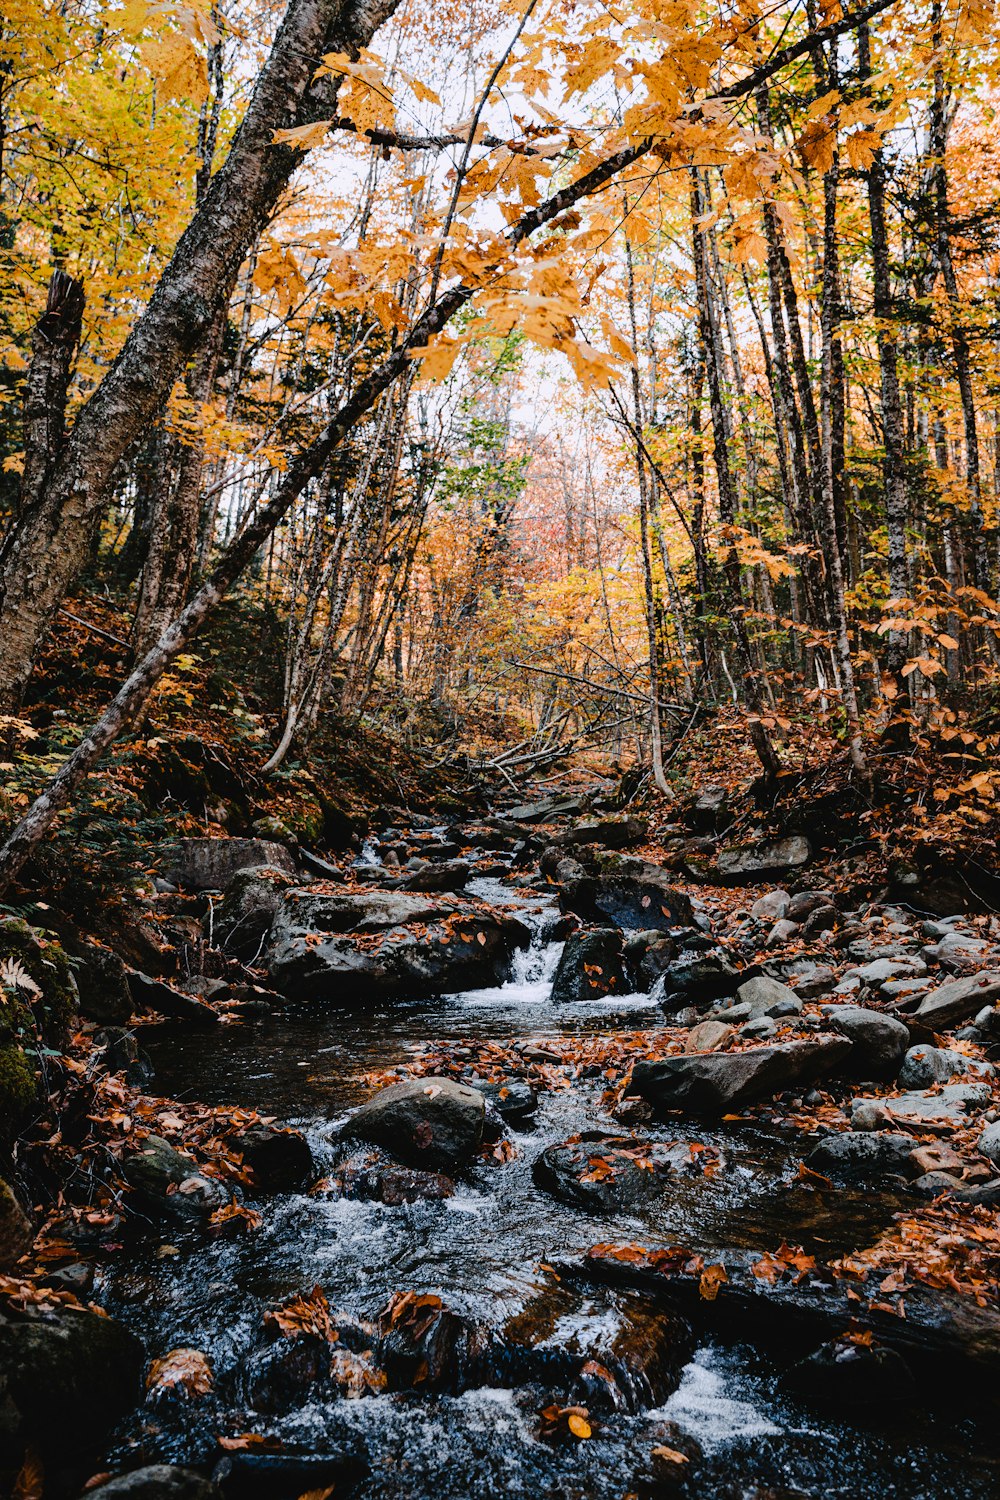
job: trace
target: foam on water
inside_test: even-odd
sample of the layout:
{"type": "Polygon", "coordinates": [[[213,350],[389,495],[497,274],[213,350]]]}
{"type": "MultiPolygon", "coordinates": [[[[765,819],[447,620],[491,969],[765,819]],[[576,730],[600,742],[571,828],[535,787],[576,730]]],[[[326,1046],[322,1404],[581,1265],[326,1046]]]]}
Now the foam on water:
{"type": "Polygon", "coordinates": [[[679,1388],[661,1408],[648,1414],[651,1420],[666,1418],[675,1421],[707,1450],[720,1447],[739,1439],[781,1435],[783,1430],[749,1398],[754,1394],[741,1385],[738,1375],[713,1348],[699,1349],[683,1373],[679,1388]]]}

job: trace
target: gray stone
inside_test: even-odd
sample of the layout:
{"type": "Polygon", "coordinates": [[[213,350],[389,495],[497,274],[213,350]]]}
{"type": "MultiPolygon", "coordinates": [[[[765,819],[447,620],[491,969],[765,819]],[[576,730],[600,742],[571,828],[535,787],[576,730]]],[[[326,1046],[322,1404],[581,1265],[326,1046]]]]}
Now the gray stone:
{"type": "Polygon", "coordinates": [[[552,835],[552,845],[565,847],[595,845],[613,849],[621,849],[644,843],[649,835],[649,826],[646,820],[635,817],[605,819],[581,824],[552,835]]]}
{"type": "Polygon", "coordinates": [[[703,790],[697,794],[691,806],[690,817],[691,826],[698,832],[722,832],[732,821],[733,816],[729,803],[729,795],[727,789],[722,787],[711,787],[703,790]]]}
{"type": "Polygon", "coordinates": [[[781,946],[790,940],[799,930],[798,924],[786,919],[776,921],[768,934],[767,943],[768,947],[776,947],[781,946]]]}
{"type": "Polygon", "coordinates": [[[851,1052],[851,1042],[838,1036],[820,1034],[807,1040],[797,1040],[735,1052],[641,1060],[634,1065],[631,1089],[661,1108],[689,1110],[696,1113],[719,1114],[777,1093],[795,1084],[812,1083],[833,1073],[851,1052]]]}
{"type": "Polygon", "coordinates": [[[381,1146],[406,1164],[443,1170],[459,1167],[468,1162],[482,1144],[485,1118],[485,1098],[478,1090],[444,1077],[426,1077],[398,1083],[380,1091],[354,1113],[344,1130],[344,1135],[381,1146]]]}
{"type": "Polygon", "coordinates": [[[769,1016],[759,1016],[747,1021],[741,1028],[741,1037],[757,1039],[770,1037],[776,1034],[778,1029],[777,1022],[769,1016]]]}
{"type": "Polygon", "coordinates": [[[940,938],[938,942],[923,949],[924,956],[931,961],[936,962],[944,968],[957,973],[967,971],[981,966],[989,949],[989,944],[968,934],[959,932],[950,932],[940,938]]]}
{"type": "Polygon", "coordinates": [[[931,991],[916,1010],[915,1018],[937,1030],[945,1030],[971,1017],[986,1004],[993,1004],[1000,1000],[1000,971],[992,970],[954,979],[931,991]]]}
{"type": "Polygon", "coordinates": [[[908,1028],[898,1020],[863,1007],[842,1005],[824,1007],[825,1021],[851,1040],[855,1047],[850,1060],[851,1072],[855,1075],[875,1077],[894,1075],[909,1043],[908,1028]]]}
{"type": "Polygon", "coordinates": [[[625,855],[610,859],[599,875],[590,875],[564,883],[560,892],[563,906],[589,922],[602,925],[611,924],[628,931],[656,929],[661,932],[692,925],[693,913],[690,898],[676,886],[672,873],[651,862],[625,855]]]}
{"type": "Polygon", "coordinates": [[[876,986],[888,980],[903,976],[921,975],[926,972],[926,965],[923,960],[915,957],[902,956],[894,958],[884,957],[877,958],[868,963],[846,970],[843,979],[858,979],[863,985],[876,986]]]}
{"type": "Polygon", "coordinates": [[[706,1005],[721,997],[733,994],[739,981],[739,973],[722,951],[695,952],[683,954],[660,975],[650,992],[652,998],[669,1012],[678,1010],[689,1004],[706,1005]]]}
{"type": "Polygon", "coordinates": [[[294,885],[294,877],[285,870],[271,865],[254,865],[237,871],[230,881],[222,901],[212,915],[210,930],[214,943],[246,961],[260,953],[264,940],[286,891],[294,885]]]}
{"type": "Polygon", "coordinates": [[[904,1174],[915,1144],[912,1138],[904,1134],[882,1132],[872,1133],[850,1130],[826,1137],[804,1158],[807,1167],[822,1174],[850,1180],[867,1180],[883,1176],[904,1174]]]}
{"type": "Polygon", "coordinates": [[[548,822],[549,820],[581,813],[585,811],[585,800],[580,798],[561,798],[555,797],[542,800],[534,803],[520,804],[508,810],[505,815],[511,822],[532,824],[548,822]]]}
{"type": "Polygon", "coordinates": [[[833,905],[833,892],[826,890],[804,890],[796,893],[791,899],[786,914],[790,920],[801,923],[815,911],[821,908],[833,905]]]}
{"type": "Polygon", "coordinates": [[[465,860],[455,859],[430,863],[424,862],[422,867],[400,881],[400,889],[417,892],[456,891],[464,889],[472,873],[472,866],[465,860]]]}
{"type": "Polygon", "coordinates": [[[789,893],[780,888],[769,892],[755,901],[751,906],[750,911],[752,916],[760,920],[778,921],[787,917],[790,900],[789,893]]]}
{"type": "Polygon", "coordinates": [[[225,890],[238,870],[253,866],[271,866],[291,874],[296,872],[295,861],[286,847],[278,843],[262,839],[234,838],[183,838],[161,848],[162,871],[166,878],[174,884],[190,890],[225,890]]]}
{"type": "Polygon", "coordinates": [[[979,1139],[978,1150],[996,1165],[1000,1165],[1000,1121],[995,1121],[986,1127],[979,1139]]]}
{"type": "Polygon", "coordinates": [[[186,1223],[202,1222],[230,1201],[230,1193],[220,1181],[206,1177],[192,1157],[178,1151],[160,1137],[148,1136],[139,1151],[124,1160],[122,1173],[139,1202],[142,1213],[186,1223]]]}
{"type": "Polygon", "coordinates": [[[908,1089],[924,1089],[937,1082],[946,1083],[957,1077],[968,1073],[981,1078],[992,1078],[996,1072],[993,1066],[954,1050],[921,1044],[908,1049],[899,1073],[899,1086],[908,1089]]]}
{"type": "Polygon", "coordinates": [[[945,1192],[953,1192],[962,1187],[961,1179],[949,1173],[939,1170],[934,1170],[922,1174],[912,1181],[910,1185],[913,1192],[922,1197],[930,1199],[936,1198],[945,1192]]]}
{"type": "Polygon", "coordinates": [[[993,1096],[989,1084],[953,1084],[942,1087],[938,1092],[913,1091],[884,1098],[857,1098],[850,1103],[852,1128],[863,1131],[881,1130],[895,1124],[918,1130],[926,1130],[932,1133],[965,1122],[969,1113],[984,1107],[993,1096]]]}
{"type": "Polygon", "coordinates": [[[88,1489],[82,1500],[223,1500],[223,1492],[216,1484],[193,1470],[177,1466],[156,1464],[148,1466],[117,1477],[94,1488],[88,1489]]]}
{"type": "Polygon", "coordinates": [[[723,881],[736,884],[749,883],[777,872],[799,868],[807,864],[812,856],[812,848],[808,839],[801,835],[793,835],[780,839],[764,841],[751,845],[721,851],[716,862],[718,874],[723,881]]]}
{"type": "Polygon", "coordinates": [[[766,975],[757,975],[738,985],[736,993],[739,1001],[750,1004],[750,1019],[762,1017],[796,1014],[802,1011],[802,1001],[793,989],[779,981],[766,975]]]}
{"type": "Polygon", "coordinates": [[[707,1019],[692,1027],[689,1035],[686,1040],[684,1049],[685,1053],[694,1053],[711,1052],[721,1050],[736,1033],[734,1027],[720,1020],[707,1019]]]}
{"type": "Polygon", "coordinates": [[[103,1024],[124,1025],[130,1018],[134,1008],[125,964],[117,954],[87,941],[82,946],[76,960],[75,971],[81,1013],[87,1018],[103,1024]]]}
{"type": "Polygon", "coordinates": [[[836,983],[836,975],[834,970],[826,966],[812,965],[803,970],[800,965],[793,963],[789,968],[789,977],[796,992],[801,999],[808,1000],[820,998],[831,993],[836,983]]]}
{"type": "Polygon", "coordinates": [[[555,1004],[574,1003],[601,998],[610,994],[625,994],[629,989],[622,965],[622,934],[616,927],[575,933],[567,939],[554,976],[551,997],[555,1004]]]}

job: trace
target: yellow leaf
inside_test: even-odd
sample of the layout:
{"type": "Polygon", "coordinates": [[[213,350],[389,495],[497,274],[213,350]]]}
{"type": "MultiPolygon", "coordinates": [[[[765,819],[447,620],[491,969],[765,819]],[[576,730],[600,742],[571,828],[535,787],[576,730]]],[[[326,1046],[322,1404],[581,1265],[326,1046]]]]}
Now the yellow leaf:
{"type": "Polygon", "coordinates": [[[651,1451],[653,1456],[674,1464],[685,1464],[689,1462],[689,1457],[680,1451],[665,1445],[657,1445],[651,1451]]]}
{"type": "Polygon", "coordinates": [[[141,44],[140,53],[144,64],[158,79],[165,94],[170,98],[186,99],[200,104],[208,95],[208,75],[206,59],[187,37],[173,32],[164,38],[147,40],[141,44]]]}
{"type": "Polygon", "coordinates": [[[410,77],[408,81],[411,89],[419,102],[440,105],[441,101],[439,95],[431,88],[415,77],[410,77]]]}
{"type": "Polygon", "coordinates": [[[571,1433],[580,1440],[585,1440],[590,1438],[592,1434],[592,1428],[585,1418],[573,1412],[568,1418],[568,1426],[571,1433]]]}
{"type": "Polygon", "coordinates": [[[420,378],[430,381],[441,381],[449,374],[462,345],[462,341],[439,337],[431,345],[410,351],[410,357],[420,361],[420,378]]]}
{"type": "Polygon", "coordinates": [[[875,150],[881,145],[881,136],[873,130],[860,130],[846,137],[843,143],[844,152],[849,162],[856,170],[867,171],[872,165],[875,150]]]}
{"type": "Polygon", "coordinates": [[[276,130],[272,137],[273,143],[289,145],[301,150],[308,150],[320,145],[325,141],[331,123],[331,119],[325,119],[293,128],[276,130]]]}

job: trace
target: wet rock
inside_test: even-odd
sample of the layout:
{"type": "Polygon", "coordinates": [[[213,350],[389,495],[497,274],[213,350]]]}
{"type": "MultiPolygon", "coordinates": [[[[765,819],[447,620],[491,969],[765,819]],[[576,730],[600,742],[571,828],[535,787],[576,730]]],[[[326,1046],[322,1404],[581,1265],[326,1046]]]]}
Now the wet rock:
{"type": "Polygon", "coordinates": [[[838,1036],[820,1034],[807,1040],[797,1040],[735,1052],[641,1060],[634,1065],[631,1088],[660,1108],[686,1110],[696,1113],[721,1114],[793,1086],[814,1082],[835,1072],[850,1053],[852,1043],[838,1036]]]}
{"type": "Polygon", "coordinates": [[[63,1455],[74,1447],[89,1453],[100,1446],[109,1430],[137,1401],[145,1353],[139,1340],[117,1321],[84,1310],[64,1309],[43,1312],[0,1313],[0,1390],[5,1391],[11,1422],[9,1432],[19,1465],[25,1441],[33,1441],[43,1453],[63,1455]]]}
{"type": "Polygon", "coordinates": [[[632,933],[627,936],[623,949],[627,972],[632,978],[637,991],[648,991],[660,976],[677,957],[677,944],[671,936],[653,929],[647,931],[632,933]]]}
{"type": "Polygon", "coordinates": [[[724,850],[717,857],[716,866],[720,880],[724,883],[738,884],[751,883],[777,873],[803,867],[812,858],[812,849],[809,840],[801,835],[794,835],[779,839],[763,841],[756,844],[724,850]]]}
{"type": "Polygon", "coordinates": [[[907,1362],[897,1351],[874,1344],[867,1345],[846,1339],[837,1339],[823,1346],[787,1370],[783,1384],[796,1396],[815,1401],[853,1407],[910,1401],[916,1394],[916,1383],[907,1362]]]}
{"type": "Polygon", "coordinates": [[[446,1169],[463,1166],[482,1145],[485,1117],[485,1098],[476,1090],[447,1078],[428,1077],[399,1083],[382,1090],[358,1109],[345,1127],[344,1134],[382,1147],[407,1164],[434,1169],[446,1169]]]}
{"type": "Polygon", "coordinates": [[[312,1154],[306,1139],[299,1131],[287,1127],[259,1124],[251,1126],[228,1137],[227,1144],[252,1172],[255,1186],[265,1192],[291,1192],[301,1187],[315,1175],[312,1154]]]}
{"type": "Polygon", "coordinates": [[[286,895],[271,927],[266,956],[274,986],[289,998],[347,1003],[399,994],[410,996],[487,985],[505,977],[514,947],[527,945],[531,935],[520,921],[469,901],[382,890],[314,893],[295,889],[286,895]]]}
{"type": "Polygon", "coordinates": [[[499,1083],[482,1081],[473,1077],[471,1085],[483,1094],[488,1103],[504,1121],[516,1126],[529,1121],[537,1111],[538,1097],[531,1085],[523,1079],[511,1078],[499,1083]]]}
{"type": "Polygon", "coordinates": [[[759,920],[775,922],[787,918],[791,899],[788,892],[780,888],[771,891],[754,901],[750,909],[751,915],[759,920]]]}
{"type": "Polygon", "coordinates": [[[296,867],[293,857],[283,845],[263,839],[247,838],[183,838],[161,848],[161,870],[166,879],[175,885],[190,890],[225,890],[237,872],[251,866],[270,866],[294,876],[296,867]]]}
{"type": "Polygon", "coordinates": [[[899,1073],[899,1086],[909,1090],[926,1088],[936,1083],[948,1083],[954,1078],[968,1074],[977,1078],[992,1078],[995,1074],[995,1069],[992,1065],[951,1049],[934,1047],[927,1044],[918,1044],[907,1051],[899,1073]]]}
{"type": "Polygon", "coordinates": [[[597,1132],[585,1132],[580,1138],[549,1146],[535,1161],[532,1174],[536,1184],[564,1203],[598,1212],[617,1211],[658,1195],[669,1177],[692,1169],[692,1158],[687,1146],[644,1142],[639,1138],[610,1136],[597,1132]]]}
{"type": "Polygon", "coordinates": [[[993,970],[955,979],[931,991],[914,1012],[914,1018],[936,1030],[946,1030],[972,1016],[985,1005],[995,1004],[1000,998],[1000,971],[993,970]]]}
{"type": "Polygon", "coordinates": [[[478,1375],[480,1382],[502,1386],[539,1384],[558,1399],[585,1405],[589,1410],[637,1413],[661,1405],[678,1386],[681,1371],[694,1349],[690,1327],[681,1316],[642,1298],[612,1295],[598,1302],[585,1295],[561,1286],[546,1289],[500,1328],[483,1357],[478,1375]]]}
{"type": "Polygon", "coordinates": [[[849,1063],[850,1072],[855,1076],[876,1078],[895,1075],[909,1042],[909,1031],[901,1021],[861,1006],[833,1005],[824,1007],[825,1023],[851,1040],[854,1048],[849,1063]]]}
{"type": "Polygon", "coordinates": [[[989,1084],[950,1084],[939,1088],[937,1092],[909,1092],[883,1098],[857,1098],[850,1103],[852,1128],[863,1131],[877,1131],[898,1124],[910,1129],[935,1133],[965,1122],[968,1114],[984,1107],[993,1096],[989,1084]]]}
{"type": "Polygon", "coordinates": [[[7,1271],[29,1249],[34,1239],[34,1230],[28,1217],[10,1185],[0,1177],[0,1271],[7,1271]]]}
{"type": "Polygon", "coordinates": [[[766,975],[757,975],[740,983],[736,991],[737,1001],[749,1005],[749,1019],[763,1017],[779,1017],[799,1014],[802,1010],[802,1002],[796,992],[787,985],[766,975]]]}
{"type": "Polygon", "coordinates": [[[268,1453],[250,1450],[227,1453],[214,1468],[213,1479],[220,1487],[225,1500],[295,1500],[303,1495],[344,1496],[352,1492],[367,1471],[367,1462],[361,1452],[340,1451],[332,1453],[268,1453]]]}
{"type": "Polygon", "coordinates": [[[472,867],[466,860],[453,859],[427,864],[402,879],[399,883],[399,889],[419,892],[458,891],[464,889],[472,873],[472,867]]]}
{"type": "Polygon", "coordinates": [[[912,1191],[922,1198],[933,1199],[946,1192],[951,1193],[962,1187],[961,1177],[939,1170],[934,1170],[921,1174],[909,1184],[912,1191]]]}
{"type": "Polygon", "coordinates": [[[552,842],[555,846],[571,847],[575,846],[598,845],[611,849],[622,849],[643,843],[649,836],[649,826],[645,819],[634,817],[623,817],[578,824],[571,828],[553,835],[552,842]]]}
{"type": "Polygon", "coordinates": [[[111,1025],[124,1025],[131,1017],[134,1007],[125,964],[116,953],[88,942],[83,944],[77,958],[75,972],[81,1014],[88,1019],[111,1025]]]}
{"type": "Polygon", "coordinates": [[[734,994],[739,981],[739,972],[724,953],[720,951],[684,953],[660,975],[650,992],[651,997],[670,1014],[688,1005],[709,1005],[712,1001],[734,994]]]}
{"type": "Polygon", "coordinates": [[[423,1201],[440,1201],[454,1196],[455,1185],[451,1178],[443,1173],[399,1166],[369,1158],[350,1159],[339,1168],[333,1179],[333,1187],[343,1198],[380,1202],[388,1206],[397,1206],[423,1201]]]}
{"type": "Polygon", "coordinates": [[[987,1126],[979,1138],[978,1145],[978,1150],[996,1165],[1000,1165],[1000,1121],[995,1121],[987,1126]]]}
{"type": "Polygon", "coordinates": [[[650,1122],[653,1118],[653,1110],[648,1101],[637,1096],[629,1095],[624,1098],[612,1112],[615,1119],[620,1123],[627,1126],[643,1125],[650,1122]]]}
{"type": "Polygon", "coordinates": [[[555,1004],[572,1003],[600,998],[610,994],[626,994],[629,988],[622,964],[622,939],[620,931],[614,928],[603,928],[571,935],[567,940],[554,976],[551,997],[555,1004]]]}
{"type": "Polygon", "coordinates": [[[684,1050],[687,1053],[711,1052],[721,1050],[737,1034],[734,1027],[720,1020],[707,1019],[694,1026],[686,1040],[684,1050]]]}
{"type": "Polygon", "coordinates": [[[211,918],[211,931],[215,944],[247,962],[259,955],[265,938],[286,891],[295,885],[294,877],[287,870],[271,865],[254,865],[237,871],[229,881],[223,900],[211,918]]]}
{"type": "Polygon", "coordinates": [[[609,858],[606,866],[599,875],[590,875],[564,883],[561,895],[563,906],[587,921],[613,925],[627,931],[656,930],[666,932],[692,923],[693,915],[690,898],[673,884],[669,872],[654,864],[631,856],[621,856],[613,861],[609,858]]]}
{"type": "Polygon", "coordinates": [[[327,1338],[306,1331],[293,1337],[279,1337],[255,1354],[250,1361],[245,1378],[248,1400],[254,1410],[269,1413],[279,1413],[303,1402],[311,1390],[330,1375],[331,1347],[327,1338]]]}
{"type": "Polygon", "coordinates": [[[201,1223],[230,1201],[229,1191],[221,1182],[205,1177],[194,1158],[176,1150],[162,1138],[149,1135],[137,1153],[124,1160],[123,1173],[135,1197],[140,1213],[151,1215],[156,1220],[168,1219],[187,1224],[201,1223]]]}
{"type": "Polygon", "coordinates": [[[470,1321],[446,1306],[439,1296],[408,1291],[394,1295],[375,1320],[379,1336],[378,1359],[387,1376],[390,1389],[414,1389],[424,1392],[458,1392],[476,1383],[474,1371],[482,1342],[482,1334],[470,1321]]]}
{"type": "Polygon", "coordinates": [[[128,969],[127,974],[134,1010],[150,1009],[159,1014],[197,1024],[217,1024],[219,1017],[213,1007],[194,995],[186,994],[165,981],[154,978],[138,970],[128,969]]]}
{"type": "Polygon", "coordinates": [[[217,1485],[194,1470],[177,1466],[156,1464],[148,1466],[119,1476],[88,1490],[82,1500],[222,1500],[223,1492],[217,1485]]]}
{"type": "Polygon", "coordinates": [[[905,1175],[915,1147],[912,1137],[899,1133],[849,1131],[828,1135],[803,1158],[808,1169],[839,1180],[866,1182],[880,1177],[905,1175]]]}

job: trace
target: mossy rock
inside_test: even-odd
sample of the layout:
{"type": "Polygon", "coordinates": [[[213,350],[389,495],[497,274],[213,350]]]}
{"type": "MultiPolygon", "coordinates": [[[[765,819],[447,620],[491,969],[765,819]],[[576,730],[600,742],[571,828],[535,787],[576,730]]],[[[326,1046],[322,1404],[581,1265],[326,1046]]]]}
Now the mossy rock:
{"type": "Polygon", "coordinates": [[[0,1045],[0,1130],[4,1135],[13,1134],[28,1114],[36,1099],[38,1085],[35,1071],[22,1048],[15,1041],[0,1045]]]}
{"type": "Polygon", "coordinates": [[[0,1009],[0,1132],[12,1137],[37,1100],[36,1069],[30,1055],[40,1044],[57,1048],[64,1042],[70,1021],[78,1009],[77,987],[69,961],[61,946],[18,918],[0,919],[0,991],[5,1002],[0,1009]]]}

